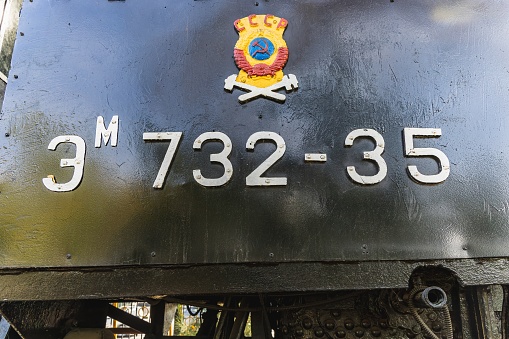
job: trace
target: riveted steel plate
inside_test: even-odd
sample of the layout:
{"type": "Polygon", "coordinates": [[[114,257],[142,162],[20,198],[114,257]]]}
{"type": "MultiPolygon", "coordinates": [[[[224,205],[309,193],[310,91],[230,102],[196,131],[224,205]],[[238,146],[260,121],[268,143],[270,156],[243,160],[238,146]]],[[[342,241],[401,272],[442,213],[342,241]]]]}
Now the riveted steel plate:
{"type": "MultiPolygon", "coordinates": [[[[0,124],[0,267],[63,267],[221,263],[454,259],[509,256],[509,2],[505,1],[281,1],[50,1],[33,0],[24,2],[0,124]],[[284,83],[292,90],[276,89],[272,92],[254,92],[244,104],[238,98],[246,92],[240,80],[225,91],[225,79],[239,72],[234,59],[234,48],[239,37],[233,23],[252,14],[272,14],[289,22],[283,34],[289,54],[283,73],[296,76],[284,83]],[[113,116],[118,116],[118,144],[95,147],[98,117],[103,117],[106,131],[113,116]],[[86,152],[76,160],[76,143],[64,142],[49,150],[50,141],[61,136],[78,136],[86,145],[86,152]],[[266,164],[262,176],[252,173],[273,154],[279,158],[266,164]],[[51,183],[68,183],[75,174],[81,176],[61,191],[51,183]],[[325,155],[320,161],[306,161],[305,154],[325,155]],[[168,133],[173,137],[157,139],[157,133],[168,133]],[[346,138],[354,134],[351,147],[346,138]],[[83,174],[75,173],[82,164],[83,174]]],[[[253,40],[253,56],[271,45],[259,36],[253,40]]]]}

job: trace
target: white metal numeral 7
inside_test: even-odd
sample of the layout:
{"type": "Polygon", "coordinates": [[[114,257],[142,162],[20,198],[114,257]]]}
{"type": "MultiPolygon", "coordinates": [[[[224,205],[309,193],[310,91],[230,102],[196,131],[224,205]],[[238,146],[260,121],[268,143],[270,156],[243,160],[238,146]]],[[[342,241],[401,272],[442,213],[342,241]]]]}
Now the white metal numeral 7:
{"type": "Polygon", "coordinates": [[[169,146],[162,163],[152,187],[160,189],[163,188],[165,180],[169,171],[172,162],[182,136],[182,132],[147,132],[142,134],[145,141],[165,141],[169,140],[170,142],[169,146]]]}
{"type": "Polygon", "coordinates": [[[440,150],[433,148],[414,148],[413,141],[414,137],[428,138],[433,137],[441,137],[441,129],[437,128],[404,128],[405,155],[412,157],[423,156],[433,157],[437,159],[439,164],[440,172],[434,175],[425,175],[419,172],[415,165],[408,166],[408,171],[411,177],[417,182],[429,184],[434,184],[442,182],[446,180],[450,173],[450,164],[446,155],[440,150]]]}

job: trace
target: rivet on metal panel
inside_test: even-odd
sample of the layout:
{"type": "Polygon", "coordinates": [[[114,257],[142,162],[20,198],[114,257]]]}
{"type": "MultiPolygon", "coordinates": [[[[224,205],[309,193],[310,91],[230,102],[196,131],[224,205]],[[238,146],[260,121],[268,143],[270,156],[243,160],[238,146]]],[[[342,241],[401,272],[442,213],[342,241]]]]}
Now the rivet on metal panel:
{"type": "Polygon", "coordinates": [[[350,319],[346,319],[344,323],[344,327],[348,330],[352,330],[354,327],[355,326],[353,320],[350,319]]]}
{"type": "Polygon", "coordinates": [[[336,326],[334,320],[330,319],[328,319],[327,321],[326,319],[325,325],[324,323],[326,329],[329,331],[332,331],[335,327],[336,326]]]}
{"type": "Polygon", "coordinates": [[[371,321],[370,323],[369,319],[363,319],[361,322],[361,326],[365,328],[370,328],[371,326],[371,321]]]}
{"type": "Polygon", "coordinates": [[[72,256],[69,252],[67,255],[66,253],[66,258],[69,259],[73,258],[72,257],[72,256]]]}
{"type": "Polygon", "coordinates": [[[274,253],[269,253],[269,257],[272,257],[270,258],[274,257],[274,253]]]}
{"type": "Polygon", "coordinates": [[[14,75],[14,79],[18,79],[18,75],[14,75]]]}
{"type": "Polygon", "coordinates": [[[336,332],[335,335],[339,338],[345,338],[346,336],[346,332],[344,330],[340,330],[336,332]]]}
{"type": "Polygon", "coordinates": [[[155,257],[156,256],[156,252],[152,251],[154,252],[151,252],[151,257],[155,257]]]}
{"type": "Polygon", "coordinates": [[[313,327],[313,323],[311,319],[307,317],[303,319],[302,324],[305,329],[311,329],[313,327]]]}
{"type": "Polygon", "coordinates": [[[440,332],[442,329],[442,327],[440,323],[436,322],[435,322],[433,323],[432,324],[432,328],[434,332],[440,332]]]}
{"type": "Polygon", "coordinates": [[[360,329],[356,329],[355,332],[355,336],[359,338],[364,336],[365,333],[364,330],[360,329]]]}
{"type": "Polygon", "coordinates": [[[437,314],[433,312],[431,312],[428,314],[428,318],[433,321],[437,319],[437,314]]]}

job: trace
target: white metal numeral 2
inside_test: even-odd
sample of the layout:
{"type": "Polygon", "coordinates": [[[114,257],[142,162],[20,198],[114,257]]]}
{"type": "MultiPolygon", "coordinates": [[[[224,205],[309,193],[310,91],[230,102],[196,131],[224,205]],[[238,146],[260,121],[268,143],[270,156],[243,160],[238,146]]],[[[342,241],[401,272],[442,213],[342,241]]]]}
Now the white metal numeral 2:
{"type": "Polygon", "coordinates": [[[284,155],[286,149],[286,145],[283,138],[278,134],[271,132],[261,131],[253,134],[249,137],[246,143],[246,150],[254,150],[255,144],[260,140],[273,140],[276,144],[276,150],[259,166],[250,174],[246,178],[246,186],[282,186],[287,185],[287,177],[261,177],[272,165],[284,155]]]}
{"type": "Polygon", "coordinates": [[[408,165],[408,172],[415,181],[428,184],[434,184],[442,182],[446,180],[450,173],[450,164],[446,155],[440,150],[433,148],[414,148],[413,143],[413,137],[423,137],[428,138],[441,136],[441,129],[437,128],[404,128],[404,134],[405,154],[410,157],[427,156],[436,158],[439,164],[440,172],[434,175],[425,175],[419,172],[415,165],[408,165]]]}
{"type": "Polygon", "coordinates": [[[226,134],[219,132],[206,132],[197,137],[192,147],[196,150],[200,150],[203,143],[210,140],[218,140],[222,142],[224,146],[222,152],[210,155],[210,162],[217,162],[222,164],[224,168],[224,174],[219,178],[204,178],[199,169],[193,170],[193,174],[194,178],[200,185],[208,187],[215,187],[225,185],[231,178],[233,174],[233,167],[228,158],[232,150],[232,144],[230,138],[226,134]]]}
{"type": "Polygon", "coordinates": [[[48,149],[54,151],[60,143],[73,143],[76,147],[76,157],[72,159],[61,159],[60,164],[61,167],[74,167],[74,172],[70,181],[66,183],[57,183],[53,175],[48,175],[48,177],[42,179],[43,183],[47,189],[56,192],[64,192],[71,191],[77,188],[81,182],[83,176],[86,147],[85,142],[81,137],[73,135],[65,135],[56,137],[49,142],[48,149]]]}
{"type": "Polygon", "coordinates": [[[164,141],[169,140],[170,142],[166,153],[153,185],[153,187],[159,189],[163,188],[164,184],[176,151],[178,147],[180,140],[182,136],[182,132],[147,132],[142,134],[145,141],[164,141]]]}
{"type": "Polygon", "coordinates": [[[385,147],[384,139],[380,133],[372,129],[356,129],[348,134],[345,141],[345,146],[349,147],[353,145],[354,140],[359,137],[370,137],[375,141],[376,145],[375,150],[368,152],[364,152],[364,159],[373,161],[377,163],[379,169],[378,173],[372,176],[365,176],[359,175],[356,171],[355,166],[347,166],[347,172],[351,179],[357,183],[367,185],[380,183],[387,175],[387,166],[385,161],[382,157],[385,147]]]}

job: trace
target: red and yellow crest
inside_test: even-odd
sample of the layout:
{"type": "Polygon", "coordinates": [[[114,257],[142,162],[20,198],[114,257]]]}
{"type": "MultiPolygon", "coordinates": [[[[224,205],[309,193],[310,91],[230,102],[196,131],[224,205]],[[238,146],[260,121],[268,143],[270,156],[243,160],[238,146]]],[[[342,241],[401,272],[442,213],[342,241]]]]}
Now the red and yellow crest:
{"type": "Polygon", "coordinates": [[[283,34],[288,24],[287,20],[270,14],[262,15],[253,14],[235,21],[234,26],[240,36],[234,48],[234,60],[240,70],[238,75],[232,75],[225,80],[225,90],[232,91],[236,87],[250,92],[239,97],[239,101],[243,102],[261,96],[278,101],[284,101],[286,97],[282,94],[274,91],[284,87],[288,92],[298,87],[297,78],[291,74],[285,77],[282,70],[288,59],[289,53],[283,34]]]}
{"type": "Polygon", "coordinates": [[[283,76],[282,70],[288,59],[288,49],[286,43],[283,38],[283,33],[286,28],[288,23],[286,19],[277,17],[269,14],[265,15],[256,15],[254,14],[249,16],[235,21],[234,25],[239,34],[239,39],[236,44],[234,50],[234,58],[236,63],[240,70],[237,80],[259,87],[267,87],[277,82],[282,80],[283,76]]]}

